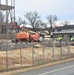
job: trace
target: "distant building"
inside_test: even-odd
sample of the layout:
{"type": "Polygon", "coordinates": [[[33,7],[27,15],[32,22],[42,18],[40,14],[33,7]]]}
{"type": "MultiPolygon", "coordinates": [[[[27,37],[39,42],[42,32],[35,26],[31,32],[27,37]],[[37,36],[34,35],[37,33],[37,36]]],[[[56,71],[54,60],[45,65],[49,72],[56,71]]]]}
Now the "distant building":
{"type": "Polygon", "coordinates": [[[61,26],[54,28],[53,27],[53,32],[63,32],[70,31],[74,31],[74,25],[67,25],[65,26],[61,26]]]}
{"type": "Polygon", "coordinates": [[[62,35],[66,40],[67,36],[68,38],[73,37],[74,37],[74,25],[65,25],[67,26],[62,26],[54,28],[53,29],[53,35],[57,36],[56,37],[60,35],[62,35]]]}

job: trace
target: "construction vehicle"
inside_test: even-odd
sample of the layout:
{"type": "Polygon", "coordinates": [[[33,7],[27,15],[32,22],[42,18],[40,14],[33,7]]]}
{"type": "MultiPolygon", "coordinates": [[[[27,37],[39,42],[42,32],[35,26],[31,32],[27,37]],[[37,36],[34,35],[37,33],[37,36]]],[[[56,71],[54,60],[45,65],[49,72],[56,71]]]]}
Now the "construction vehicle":
{"type": "Polygon", "coordinates": [[[17,43],[21,41],[22,42],[39,42],[40,36],[39,34],[35,33],[31,34],[26,32],[18,32],[18,34],[17,32],[15,36],[17,37],[13,40],[12,41],[12,42],[16,42],[17,43]]]}
{"type": "Polygon", "coordinates": [[[19,41],[29,41],[29,34],[25,32],[19,32],[21,33],[17,33],[16,36],[16,40],[19,41]]]}
{"type": "Polygon", "coordinates": [[[37,34],[31,34],[31,40],[34,42],[39,42],[40,41],[39,38],[40,40],[40,35],[36,33],[37,34]]]}

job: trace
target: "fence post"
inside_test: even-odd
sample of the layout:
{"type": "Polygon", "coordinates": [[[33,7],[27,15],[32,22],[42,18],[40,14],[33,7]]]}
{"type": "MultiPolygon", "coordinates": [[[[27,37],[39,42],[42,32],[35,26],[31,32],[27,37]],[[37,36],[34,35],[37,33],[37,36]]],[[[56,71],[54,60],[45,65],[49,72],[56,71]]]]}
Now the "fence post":
{"type": "Polygon", "coordinates": [[[68,57],[70,54],[70,41],[68,39],[67,43],[68,41],[68,57]]]}
{"type": "Polygon", "coordinates": [[[7,48],[5,49],[7,49],[6,52],[6,70],[8,70],[8,41],[6,41],[7,48]]]}
{"type": "Polygon", "coordinates": [[[43,61],[45,64],[45,56],[44,51],[45,53],[45,48],[43,44],[43,61]]]}
{"type": "Polygon", "coordinates": [[[32,64],[34,67],[34,45],[32,43],[32,64]]]}
{"type": "Polygon", "coordinates": [[[61,52],[60,50],[61,54],[60,52],[61,56],[61,60],[62,58],[62,54],[63,56],[62,51],[62,41],[60,41],[61,52]]]}
{"type": "Polygon", "coordinates": [[[21,48],[22,42],[20,40],[20,56],[21,68],[22,66],[22,52],[21,48]]]}
{"type": "Polygon", "coordinates": [[[8,31],[8,26],[5,28],[7,28],[6,37],[6,70],[8,70],[8,52],[9,48],[8,41],[9,36],[8,31]]]}
{"type": "Polygon", "coordinates": [[[55,56],[54,52],[55,48],[55,41],[53,37],[53,43],[51,44],[53,44],[52,48],[53,60],[54,62],[55,58],[54,59],[55,56]]]}

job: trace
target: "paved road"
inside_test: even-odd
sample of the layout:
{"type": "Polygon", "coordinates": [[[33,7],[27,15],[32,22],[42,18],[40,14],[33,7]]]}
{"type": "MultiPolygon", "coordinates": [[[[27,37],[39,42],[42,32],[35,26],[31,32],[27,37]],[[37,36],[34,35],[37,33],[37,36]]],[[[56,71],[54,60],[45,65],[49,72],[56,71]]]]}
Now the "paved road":
{"type": "Polygon", "coordinates": [[[29,71],[27,72],[20,73],[18,74],[14,74],[17,75],[74,75],[74,61],[72,61],[70,62],[64,63],[52,66],[50,66],[38,69],[29,71]]]}

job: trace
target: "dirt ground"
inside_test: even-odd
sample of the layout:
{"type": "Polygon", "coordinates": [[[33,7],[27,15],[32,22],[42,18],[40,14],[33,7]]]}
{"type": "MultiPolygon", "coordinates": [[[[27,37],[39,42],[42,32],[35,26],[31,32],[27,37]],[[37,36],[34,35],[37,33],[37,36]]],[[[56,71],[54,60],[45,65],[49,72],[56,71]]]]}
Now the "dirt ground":
{"type": "MultiPolygon", "coordinates": [[[[32,63],[36,64],[40,64],[44,61],[50,62],[48,61],[53,60],[53,48],[51,47],[44,47],[39,44],[38,44],[33,47],[30,46],[30,47],[20,49],[10,50],[7,51],[7,56],[6,54],[6,51],[2,50],[4,51],[0,51],[0,70],[4,70],[5,69],[7,64],[5,63],[8,62],[8,64],[9,68],[13,68],[20,67],[22,62],[22,66],[31,66],[34,64],[32,63]],[[6,59],[6,55],[7,57],[7,61],[6,59]],[[34,59],[34,62],[33,61],[34,59]]],[[[54,58],[55,60],[59,60],[61,57],[61,47],[55,47],[54,54],[54,58]]],[[[62,48],[62,53],[64,58],[68,56],[68,48],[69,47],[65,46],[63,47],[62,48]]],[[[73,56],[74,56],[74,46],[70,46],[69,54],[73,56]]]]}
{"type": "Polygon", "coordinates": [[[55,65],[61,63],[65,63],[71,61],[73,61],[74,59],[74,58],[71,58],[69,59],[57,61],[43,65],[41,65],[33,67],[26,68],[17,70],[9,71],[8,72],[4,71],[5,72],[0,73],[0,75],[11,75],[16,74],[22,72],[26,72],[27,71],[36,69],[41,68],[46,66],[50,66],[55,65]]]}
{"type": "MultiPolygon", "coordinates": [[[[29,48],[15,49],[15,50],[10,50],[7,52],[7,55],[11,59],[11,58],[15,58],[16,59],[16,58],[19,58],[20,59],[20,55],[22,55],[22,58],[25,58],[26,60],[32,60],[32,52],[34,54],[34,58],[38,59],[39,58],[41,59],[43,57],[43,52],[44,52],[44,55],[46,60],[49,57],[51,59],[53,54],[53,48],[52,47],[46,47],[43,49],[43,46],[37,45],[33,49],[32,47],[28,47],[29,48]],[[45,50],[43,51],[43,50],[45,50]],[[20,54],[21,53],[21,54],[20,54]]],[[[4,58],[6,58],[6,51],[0,51],[0,59],[3,59],[4,60],[4,58]]],[[[59,55],[60,54],[61,48],[60,47],[55,47],[54,53],[55,53],[55,55],[59,55]]],[[[68,53],[68,47],[67,46],[62,47],[62,50],[64,50],[62,51],[63,52],[63,54],[67,54],[68,53]]],[[[69,52],[72,54],[74,53],[74,46],[70,46],[70,51],[69,52]]]]}

